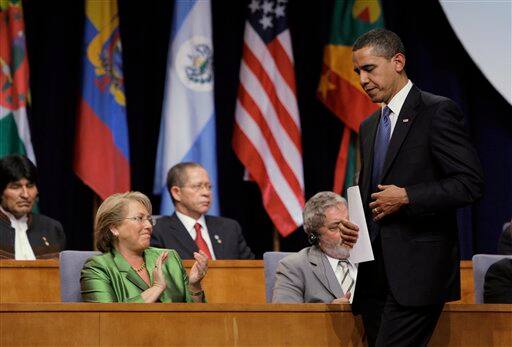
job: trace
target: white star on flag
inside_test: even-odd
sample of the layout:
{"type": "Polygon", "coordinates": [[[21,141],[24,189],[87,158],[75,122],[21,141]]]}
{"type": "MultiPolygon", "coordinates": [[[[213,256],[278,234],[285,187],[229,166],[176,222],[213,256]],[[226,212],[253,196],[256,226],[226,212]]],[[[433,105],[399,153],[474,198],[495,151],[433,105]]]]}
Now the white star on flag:
{"type": "Polygon", "coordinates": [[[265,1],[262,6],[263,11],[265,14],[274,12],[273,11],[273,3],[269,1],[265,1]]]}
{"type": "Polygon", "coordinates": [[[281,5],[278,5],[275,10],[274,13],[275,11],[275,16],[278,17],[285,16],[285,7],[281,5]]]}
{"type": "Polygon", "coordinates": [[[273,26],[272,23],[272,18],[269,16],[264,15],[260,21],[259,22],[263,27],[263,29],[271,28],[273,26]]]}
{"type": "Polygon", "coordinates": [[[252,1],[249,6],[249,7],[251,11],[251,13],[253,13],[259,10],[260,8],[259,1],[257,0],[252,0],[252,1]]]}

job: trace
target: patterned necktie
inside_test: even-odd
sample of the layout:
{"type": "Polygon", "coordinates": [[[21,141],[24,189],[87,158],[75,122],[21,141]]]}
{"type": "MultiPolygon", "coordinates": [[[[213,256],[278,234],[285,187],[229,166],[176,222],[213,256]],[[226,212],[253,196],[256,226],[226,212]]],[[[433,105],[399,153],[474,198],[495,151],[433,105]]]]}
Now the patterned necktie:
{"type": "Polygon", "coordinates": [[[208,257],[208,259],[212,259],[212,257],[209,249],[205,241],[202,236],[201,229],[202,229],[201,224],[197,223],[193,226],[196,232],[196,236],[195,241],[200,251],[201,249],[208,257]]]}
{"type": "Polygon", "coordinates": [[[341,279],[340,281],[342,290],[344,295],[348,294],[346,293],[351,293],[351,297],[353,295],[352,290],[354,286],[354,280],[351,276],[349,270],[349,264],[347,260],[341,260],[338,262],[338,266],[341,270],[341,279]]]}
{"type": "Polygon", "coordinates": [[[380,119],[378,128],[375,140],[374,147],[373,167],[372,172],[372,192],[376,191],[377,184],[380,184],[383,166],[385,159],[387,151],[390,138],[391,130],[391,122],[389,118],[391,111],[387,106],[382,110],[382,115],[380,119]]]}

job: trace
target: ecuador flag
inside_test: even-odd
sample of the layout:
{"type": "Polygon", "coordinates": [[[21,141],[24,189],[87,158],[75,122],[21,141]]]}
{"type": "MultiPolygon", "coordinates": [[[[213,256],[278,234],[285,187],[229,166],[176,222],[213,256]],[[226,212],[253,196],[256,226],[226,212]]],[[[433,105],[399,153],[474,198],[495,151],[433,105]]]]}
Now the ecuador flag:
{"type": "Polygon", "coordinates": [[[128,130],[127,125],[121,47],[117,1],[98,1],[86,0],[86,11],[82,87],[82,91],[76,128],[74,167],[75,173],[103,199],[114,193],[123,192],[130,190],[130,172],[128,130]]]}
{"type": "Polygon", "coordinates": [[[369,115],[379,107],[372,103],[360,85],[357,74],[353,71],[352,56],[352,47],[357,37],[372,29],[383,27],[383,19],[381,6],[379,0],[349,0],[347,1],[336,1],[333,14],[330,39],[324,50],[322,73],[317,93],[320,99],[345,125],[337,161],[333,191],[340,193],[345,188],[354,184],[357,157],[356,153],[357,143],[357,135],[361,122],[369,115]]]}

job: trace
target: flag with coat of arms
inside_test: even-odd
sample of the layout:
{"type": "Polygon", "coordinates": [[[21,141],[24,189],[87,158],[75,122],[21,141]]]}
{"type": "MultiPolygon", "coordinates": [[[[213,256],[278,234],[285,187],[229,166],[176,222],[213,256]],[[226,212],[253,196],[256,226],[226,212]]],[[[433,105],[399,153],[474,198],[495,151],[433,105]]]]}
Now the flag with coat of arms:
{"type": "Polygon", "coordinates": [[[154,193],[162,196],[160,214],[171,214],[174,210],[170,195],[166,185],[167,174],[170,168],[179,162],[195,162],[201,164],[208,173],[213,186],[212,197],[212,203],[208,214],[219,215],[219,204],[216,190],[217,178],[216,128],[213,89],[214,85],[212,32],[211,23],[211,4],[209,0],[190,0],[188,1],[175,1],[169,48],[165,88],[155,170],[154,187],[154,193]]]}
{"type": "Polygon", "coordinates": [[[30,100],[29,79],[29,67],[26,46],[24,20],[21,0],[0,0],[0,157],[11,154],[19,154],[26,155],[32,162],[36,162],[32,144],[27,113],[27,109],[30,100]]]}

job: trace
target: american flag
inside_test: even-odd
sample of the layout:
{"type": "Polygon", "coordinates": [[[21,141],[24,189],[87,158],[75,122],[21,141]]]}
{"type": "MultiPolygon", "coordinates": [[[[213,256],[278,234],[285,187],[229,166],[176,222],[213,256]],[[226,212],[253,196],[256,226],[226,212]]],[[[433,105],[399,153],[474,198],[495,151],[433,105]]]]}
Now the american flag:
{"type": "Polygon", "coordinates": [[[304,189],[300,122],[296,94],[293,57],[290,33],[288,28],[286,12],[287,0],[252,0],[249,6],[249,14],[245,28],[243,55],[240,70],[240,81],[236,109],[233,143],[234,150],[249,174],[258,184],[262,194],[263,205],[280,234],[286,236],[296,230],[302,223],[302,210],[304,206],[304,189]]]}

